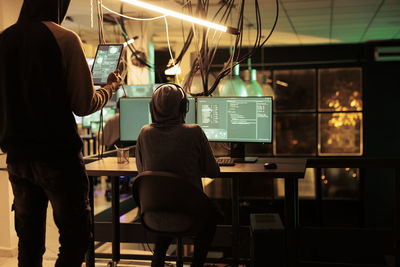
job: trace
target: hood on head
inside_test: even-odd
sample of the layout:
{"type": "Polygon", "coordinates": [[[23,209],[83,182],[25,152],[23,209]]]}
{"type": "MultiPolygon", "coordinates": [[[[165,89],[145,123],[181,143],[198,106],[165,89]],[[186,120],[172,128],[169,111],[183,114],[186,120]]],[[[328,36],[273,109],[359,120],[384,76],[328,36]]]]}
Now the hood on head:
{"type": "Polygon", "coordinates": [[[56,23],[61,24],[65,17],[71,0],[24,0],[19,17],[18,23],[30,22],[37,21],[35,22],[46,21],[52,21],[56,23]]]}
{"type": "Polygon", "coordinates": [[[163,84],[154,92],[150,102],[150,110],[153,123],[170,125],[177,124],[185,122],[185,113],[183,113],[180,107],[182,100],[184,97],[181,90],[174,84],[163,84]]]}

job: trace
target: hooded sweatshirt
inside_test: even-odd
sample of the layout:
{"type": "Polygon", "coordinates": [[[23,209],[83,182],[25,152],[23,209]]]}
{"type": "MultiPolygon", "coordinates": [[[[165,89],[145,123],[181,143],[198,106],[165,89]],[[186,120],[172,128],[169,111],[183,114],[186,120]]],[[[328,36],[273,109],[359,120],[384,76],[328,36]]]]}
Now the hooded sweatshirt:
{"type": "Polygon", "coordinates": [[[217,177],[219,173],[219,167],[216,162],[210,146],[206,137],[201,127],[195,124],[185,124],[185,115],[180,106],[183,98],[185,98],[180,90],[174,85],[166,85],[160,87],[155,91],[150,102],[150,110],[153,123],[143,126],[139,134],[136,146],[136,162],[139,173],[146,171],[166,171],[174,173],[188,180],[202,190],[201,177],[217,177]]]}
{"type": "Polygon", "coordinates": [[[74,33],[58,25],[63,21],[69,5],[69,0],[25,0],[22,7],[18,21],[0,34],[0,148],[8,154],[7,163],[42,159],[65,158],[81,152],[82,144],[72,112],[80,116],[91,114],[104,106],[112,95],[112,89],[109,85],[95,91],[89,68],[84,55],[80,38],[74,33]]]}

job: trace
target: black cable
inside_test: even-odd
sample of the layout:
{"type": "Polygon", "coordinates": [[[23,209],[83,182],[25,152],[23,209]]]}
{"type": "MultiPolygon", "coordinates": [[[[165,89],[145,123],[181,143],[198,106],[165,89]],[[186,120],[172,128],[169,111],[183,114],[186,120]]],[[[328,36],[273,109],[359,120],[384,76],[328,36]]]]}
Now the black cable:
{"type": "MultiPolygon", "coordinates": [[[[116,23],[119,25],[123,36],[126,42],[130,41],[129,40],[129,36],[125,27],[124,18],[120,16],[119,19],[115,19],[116,23]]],[[[131,52],[140,63],[149,68],[151,68],[151,65],[147,62],[138,56],[138,55],[135,48],[134,48],[133,44],[127,44],[128,47],[131,52]]],[[[120,13],[121,14],[123,14],[123,5],[121,2],[120,13]]]]}
{"type": "MultiPolygon", "coordinates": [[[[238,62],[232,63],[231,68],[223,68],[217,76],[215,81],[213,85],[208,91],[208,95],[212,94],[215,90],[221,79],[227,75],[231,72],[234,66],[241,63],[253,55],[254,55],[255,51],[260,48],[268,41],[275,29],[278,21],[279,15],[279,0],[276,0],[276,14],[275,18],[274,23],[268,35],[264,40],[264,41],[257,46],[255,50],[254,48],[236,61],[238,62]]],[[[204,94],[192,94],[195,96],[199,96],[204,94]]],[[[243,26],[241,25],[239,24],[239,27],[243,26]]],[[[259,7],[256,8],[258,8],[258,13],[259,11],[259,7]]],[[[231,53],[234,54],[235,52],[231,53]]],[[[261,32],[260,35],[261,37],[261,32]]],[[[257,5],[258,6],[258,2],[257,5]]]]}
{"type": "MultiPolygon", "coordinates": [[[[103,122],[103,107],[100,111],[100,119],[98,131],[97,137],[98,139],[97,146],[97,150],[98,158],[101,159],[103,158],[104,149],[103,151],[104,145],[104,139],[103,122]]],[[[93,136],[93,133],[92,134],[93,136]]]]}

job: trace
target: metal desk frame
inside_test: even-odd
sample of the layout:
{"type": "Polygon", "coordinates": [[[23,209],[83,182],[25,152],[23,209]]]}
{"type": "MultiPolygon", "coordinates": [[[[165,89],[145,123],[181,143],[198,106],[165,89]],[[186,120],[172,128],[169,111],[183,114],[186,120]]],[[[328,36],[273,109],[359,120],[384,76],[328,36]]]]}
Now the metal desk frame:
{"type": "MultiPolygon", "coordinates": [[[[240,260],[238,254],[239,230],[240,226],[239,221],[239,179],[247,179],[264,177],[268,179],[285,178],[285,227],[286,231],[287,263],[288,266],[295,266],[297,258],[296,233],[299,225],[298,196],[298,180],[304,177],[306,162],[306,158],[260,158],[257,163],[238,163],[234,166],[225,167],[221,167],[221,172],[219,178],[231,178],[232,216],[232,238],[233,266],[238,266],[240,260]],[[277,162],[278,169],[264,169],[263,164],[268,161],[277,162]]],[[[86,164],[86,169],[88,176],[117,176],[121,175],[130,176],[137,176],[137,171],[135,158],[130,158],[130,162],[126,164],[118,164],[116,157],[109,157],[86,164]]],[[[121,260],[120,247],[119,197],[119,179],[113,179],[112,184],[112,223],[113,227],[112,240],[112,266],[115,266],[121,260]]],[[[93,244],[89,250],[87,256],[87,267],[94,267],[94,239],[93,244]]],[[[93,190],[90,195],[93,197],[93,190]]]]}

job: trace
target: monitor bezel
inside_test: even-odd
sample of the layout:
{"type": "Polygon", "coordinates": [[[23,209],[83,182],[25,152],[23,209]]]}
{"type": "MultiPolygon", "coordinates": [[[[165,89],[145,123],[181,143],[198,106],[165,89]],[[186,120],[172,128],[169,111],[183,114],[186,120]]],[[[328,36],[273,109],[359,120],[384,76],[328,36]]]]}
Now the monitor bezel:
{"type": "MultiPolygon", "coordinates": [[[[244,97],[238,96],[203,96],[201,97],[197,97],[196,100],[196,123],[201,127],[198,123],[198,112],[199,102],[198,104],[199,99],[263,99],[270,98],[271,100],[271,139],[268,143],[268,141],[246,140],[247,141],[242,140],[222,139],[217,139],[219,140],[213,139],[211,140],[207,138],[209,142],[219,142],[240,143],[251,143],[268,144],[272,144],[274,141],[274,98],[271,96],[248,96],[244,97]]],[[[202,127],[203,131],[205,130],[202,127]]]]}

